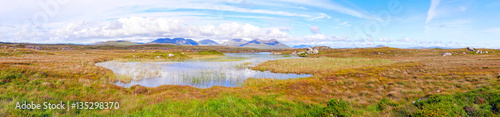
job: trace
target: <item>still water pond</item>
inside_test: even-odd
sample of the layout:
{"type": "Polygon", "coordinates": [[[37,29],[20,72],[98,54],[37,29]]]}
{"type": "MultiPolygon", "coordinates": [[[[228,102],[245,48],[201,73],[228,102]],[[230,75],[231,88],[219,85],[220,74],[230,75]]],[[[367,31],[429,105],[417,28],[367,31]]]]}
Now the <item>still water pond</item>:
{"type": "Polygon", "coordinates": [[[156,87],[162,85],[188,85],[200,88],[205,88],[217,85],[220,86],[233,87],[240,86],[241,83],[248,78],[269,78],[282,79],[306,77],[310,77],[310,74],[273,73],[266,71],[260,71],[252,70],[248,68],[269,60],[296,58],[295,56],[275,55],[270,55],[270,53],[264,52],[262,53],[226,53],[224,57],[216,59],[192,60],[177,62],[118,62],[114,61],[99,63],[95,64],[109,69],[121,77],[132,78],[131,82],[123,83],[125,82],[118,82],[113,83],[119,86],[128,87],[135,85],[139,85],[149,87],[156,87]]]}

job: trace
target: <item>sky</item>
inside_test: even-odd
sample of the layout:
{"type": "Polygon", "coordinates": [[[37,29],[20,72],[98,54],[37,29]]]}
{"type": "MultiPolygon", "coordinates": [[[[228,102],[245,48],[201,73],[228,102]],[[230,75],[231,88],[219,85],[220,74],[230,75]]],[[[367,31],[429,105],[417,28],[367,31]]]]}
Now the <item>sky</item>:
{"type": "Polygon", "coordinates": [[[127,40],[135,42],[149,42],[158,38],[172,38],[179,37],[197,40],[208,39],[221,43],[231,39],[275,39],[291,47],[302,44],[315,46],[322,45],[337,48],[366,47],[372,47],[380,45],[403,48],[414,47],[446,47],[459,48],[466,47],[489,48],[500,48],[500,1],[496,0],[133,0],[0,0],[0,42],[60,43],[89,44],[112,40],[127,40]]]}

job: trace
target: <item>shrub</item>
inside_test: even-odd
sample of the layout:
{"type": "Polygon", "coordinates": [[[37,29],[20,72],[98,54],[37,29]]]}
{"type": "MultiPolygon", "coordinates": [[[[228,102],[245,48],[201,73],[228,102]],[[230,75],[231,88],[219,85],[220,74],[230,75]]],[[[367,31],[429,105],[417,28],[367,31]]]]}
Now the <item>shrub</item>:
{"type": "Polygon", "coordinates": [[[496,114],[500,114],[500,96],[496,95],[496,97],[493,97],[495,98],[491,100],[493,101],[490,101],[491,108],[492,112],[496,114]]]}
{"type": "Polygon", "coordinates": [[[498,91],[486,88],[476,90],[463,93],[459,93],[452,95],[432,95],[428,97],[428,100],[420,101],[415,103],[414,106],[418,108],[411,116],[497,116],[494,114],[499,114],[500,106],[500,94],[498,91]]]}
{"type": "Polygon", "coordinates": [[[417,102],[416,101],[415,106],[421,110],[417,110],[414,114],[416,116],[461,116],[466,114],[464,110],[458,105],[454,103],[456,103],[452,96],[437,95],[433,95],[428,98],[428,100],[417,102]]]}
{"type": "Polygon", "coordinates": [[[338,99],[332,99],[328,102],[326,107],[324,107],[321,111],[320,110],[318,115],[321,116],[333,116],[344,117],[348,117],[352,116],[352,111],[353,113],[351,106],[346,102],[342,100],[342,98],[338,99]]]}
{"type": "Polygon", "coordinates": [[[298,56],[303,57],[307,57],[307,53],[302,53],[298,56]]]}
{"type": "Polygon", "coordinates": [[[225,55],[221,52],[216,50],[210,50],[206,51],[201,51],[195,54],[204,55],[225,55]]]}
{"type": "Polygon", "coordinates": [[[388,108],[389,107],[395,107],[399,105],[395,102],[386,98],[382,99],[378,104],[378,109],[380,110],[384,110],[388,108]]]}
{"type": "Polygon", "coordinates": [[[19,78],[23,77],[22,76],[22,73],[14,73],[2,72],[0,75],[0,85],[3,84],[7,83],[14,79],[19,78]]]}

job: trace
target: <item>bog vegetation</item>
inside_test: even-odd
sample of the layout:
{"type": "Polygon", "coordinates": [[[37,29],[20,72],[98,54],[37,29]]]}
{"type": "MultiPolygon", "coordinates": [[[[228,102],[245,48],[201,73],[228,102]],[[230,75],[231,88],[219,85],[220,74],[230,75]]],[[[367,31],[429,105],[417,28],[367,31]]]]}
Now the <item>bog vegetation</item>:
{"type": "MultiPolygon", "coordinates": [[[[273,79],[247,79],[242,87],[214,87],[202,89],[186,86],[165,85],[151,88],[139,86],[124,88],[111,84],[119,78],[109,70],[93,65],[98,62],[115,60],[128,61],[161,61],[195,59],[210,56],[223,56],[222,52],[246,52],[267,51],[244,48],[180,46],[170,45],[88,46],[66,45],[45,45],[41,50],[25,49],[23,45],[7,44],[0,48],[0,116],[176,116],[500,116],[500,110],[500,50],[488,50],[489,54],[478,54],[469,52],[464,49],[407,49],[385,48],[345,49],[321,50],[320,54],[310,55],[304,58],[276,60],[265,62],[251,69],[276,72],[313,74],[313,77],[281,80],[273,79]],[[120,108],[115,110],[23,110],[15,109],[16,103],[26,101],[58,103],[60,101],[81,102],[120,102],[120,108]],[[456,53],[452,56],[441,57],[442,52],[456,53]],[[174,58],[168,55],[174,53],[174,58]]],[[[287,53],[296,50],[272,50],[287,53]]]]}

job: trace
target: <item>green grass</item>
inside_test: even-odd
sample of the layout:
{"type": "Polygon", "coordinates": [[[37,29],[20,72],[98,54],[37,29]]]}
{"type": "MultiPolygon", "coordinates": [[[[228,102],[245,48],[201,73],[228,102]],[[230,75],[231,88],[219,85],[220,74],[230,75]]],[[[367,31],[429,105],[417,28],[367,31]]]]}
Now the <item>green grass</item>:
{"type": "Polygon", "coordinates": [[[339,99],[332,99],[329,101],[328,102],[326,106],[317,110],[310,112],[308,116],[330,116],[347,117],[352,116],[354,110],[348,102],[346,102],[341,98],[339,99]]]}
{"type": "Polygon", "coordinates": [[[167,101],[147,107],[146,107],[141,111],[131,114],[134,116],[288,116],[301,115],[309,113],[309,111],[316,110],[322,106],[313,104],[308,104],[301,102],[297,102],[286,99],[279,95],[256,95],[246,98],[235,96],[231,94],[222,94],[219,98],[204,100],[181,100],[173,102],[167,101]]]}
{"type": "Polygon", "coordinates": [[[126,56],[123,58],[132,59],[186,59],[190,58],[186,55],[180,52],[153,52],[151,53],[138,53],[126,56]],[[175,55],[172,57],[168,56],[171,54],[175,55]]]}
{"type": "Polygon", "coordinates": [[[201,51],[196,53],[196,54],[201,55],[225,55],[221,52],[216,50],[209,50],[205,51],[201,51]]]}
{"type": "Polygon", "coordinates": [[[54,53],[38,51],[37,50],[25,49],[18,49],[14,50],[8,49],[9,50],[1,49],[0,52],[0,56],[18,56],[30,54],[39,55],[55,55],[54,53]]]}
{"type": "MultiPolygon", "coordinates": [[[[458,93],[451,95],[429,95],[426,100],[420,101],[417,100],[414,104],[410,104],[408,108],[415,108],[414,112],[406,113],[399,113],[399,115],[422,116],[470,116],[474,117],[483,116],[498,116],[500,113],[499,109],[500,105],[500,93],[499,89],[482,88],[476,90],[470,91],[463,93],[458,93]]],[[[397,112],[399,110],[393,110],[397,112]]]]}
{"type": "Polygon", "coordinates": [[[211,59],[206,61],[215,62],[228,62],[237,61],[241,61],[249,59],[250,58],[242,57],[223,57],[225,58],[215,59],[211,59]]]}

